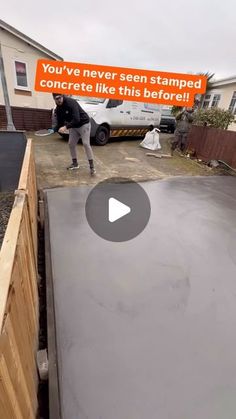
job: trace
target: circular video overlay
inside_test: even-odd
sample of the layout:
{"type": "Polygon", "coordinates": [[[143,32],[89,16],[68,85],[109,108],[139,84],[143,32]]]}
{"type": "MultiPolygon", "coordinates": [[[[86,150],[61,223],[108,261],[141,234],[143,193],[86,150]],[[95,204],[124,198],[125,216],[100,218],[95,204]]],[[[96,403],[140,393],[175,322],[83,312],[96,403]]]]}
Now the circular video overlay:
{"type": "Polygon", "coordinates": [[[85,208],[87,220],[90,226],[95,233],[106,240],[114,242],[122,242],[130,240],[138,236],[144,229],[149,221],[151,210],[150,202],[147,194],[139,184],[129,179],[123,178],[110,178],[97,184],[90,192],[86,202],[85,208]]]}

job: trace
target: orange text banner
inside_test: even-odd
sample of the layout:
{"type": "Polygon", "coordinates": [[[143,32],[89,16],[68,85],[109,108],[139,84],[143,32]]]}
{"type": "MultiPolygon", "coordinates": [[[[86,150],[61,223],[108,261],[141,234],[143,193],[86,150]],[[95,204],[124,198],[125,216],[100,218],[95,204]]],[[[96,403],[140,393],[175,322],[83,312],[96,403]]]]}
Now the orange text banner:
{"type": "Polygon", "coordinates": [[[50,61],[42,59],[38,60],[35,81],[35,90],[43,92],[52,92],[70,95],[75,95],[102,98],[112,98],[122,100],[126,100],[182,106],[192,106],[194,102],[194,98],[196,94],[204,94],[206,90],[206,84],[207,80],[206,76],[200,75],[185,74],[126,68],[59,61],[50,61]]]}

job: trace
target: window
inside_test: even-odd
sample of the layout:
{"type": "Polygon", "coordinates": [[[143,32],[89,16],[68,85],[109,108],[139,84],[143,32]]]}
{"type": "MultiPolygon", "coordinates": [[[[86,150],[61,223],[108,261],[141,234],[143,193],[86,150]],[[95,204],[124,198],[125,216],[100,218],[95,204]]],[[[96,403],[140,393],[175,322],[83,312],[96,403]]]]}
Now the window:
{"type": "Polygon", "coordinates": [[[212,95],[208,94],[206,95],[205,95],[203,103],[203,107],[202,105],[203,108],[208,108],[210,103],[211,97],[211,96],[212,95]]]}
{"type": "Polygon", "coordinates": [[[160,105],[151,103],[152,104],[148,103],[144,103],[144,108],[151,111],[156,111],[160,109],[160,105]]]}
{"type": "Polygon", "coordinates": [[[122,105],[123,101],[121,100],[116,100],[110,99],[108,102],[106,107],[108,108],[112,108],[117,107],[121,105],[122,105]]]}
{"type": "Polygon", "coordinates": [[[236,114],[236,91],[234,91],[229,107],[229,109],[235,116],[236,114]]]}
{"type": "Polygon", "coordinates": [[[171,112],[171,109],[163,109],[161,113],[162,116],[173,116],[171,112]]]}
{"type": "Polygon", "coordinates": [[[15,60],[14,63],[15,70],[16,88],[22,89],[26,89],[30,86],[28,86],[27,67],[27,64],[24,62],[19,61],[15,60]]]}
{"type": "Polygon", "coordinates": [[[211,107],[218,107],[218,106],[220,99],[221,95],[219,94],[214,94],[213,99],[211,105],[211,107]]]}

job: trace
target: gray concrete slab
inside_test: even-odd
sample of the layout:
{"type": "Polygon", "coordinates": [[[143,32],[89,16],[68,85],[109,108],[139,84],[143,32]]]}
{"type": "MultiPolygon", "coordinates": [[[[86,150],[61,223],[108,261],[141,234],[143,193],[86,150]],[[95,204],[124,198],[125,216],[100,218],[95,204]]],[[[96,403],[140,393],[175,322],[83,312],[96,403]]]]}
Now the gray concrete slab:
{"type": "Polygon", "coordinates": [[[51,250],[55,303],[61,402],[63,419],[236,419],[236,352],[236,179],[229,177],[200,177],[195,178],[177,178],[169,180],[142,184],[150,198],[152,209],[150,221],[143,233],[133,240],[123,243],[108,242],[95,235],[87,223],[84,211],[84,204],[90,189],[86,187],[51,190],[47,192],[49,211],[51,250]]]}

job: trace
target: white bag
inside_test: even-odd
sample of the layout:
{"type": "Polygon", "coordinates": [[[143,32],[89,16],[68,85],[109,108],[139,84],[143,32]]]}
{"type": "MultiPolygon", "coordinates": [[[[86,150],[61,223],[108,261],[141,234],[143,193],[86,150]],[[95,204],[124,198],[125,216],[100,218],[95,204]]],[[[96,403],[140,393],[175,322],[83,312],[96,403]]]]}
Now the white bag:
{"type": "Polygon", "coordinates": [[[160,130],[156,128],[155,127],[152,131],[148,131],[145,136],[143,141],[140,144],[141,147],[154,151],[156,150],[160,150],[161,148],[159,137],[159,134],[160,130]]]}

